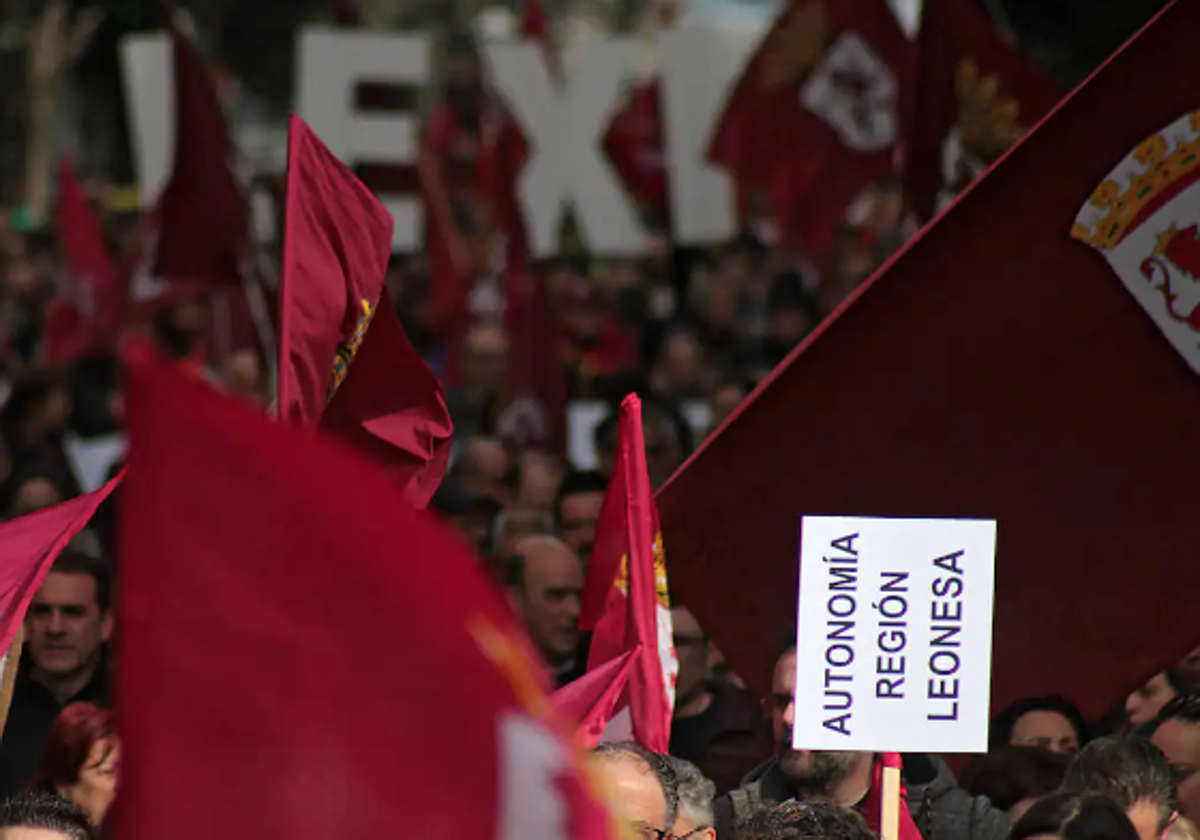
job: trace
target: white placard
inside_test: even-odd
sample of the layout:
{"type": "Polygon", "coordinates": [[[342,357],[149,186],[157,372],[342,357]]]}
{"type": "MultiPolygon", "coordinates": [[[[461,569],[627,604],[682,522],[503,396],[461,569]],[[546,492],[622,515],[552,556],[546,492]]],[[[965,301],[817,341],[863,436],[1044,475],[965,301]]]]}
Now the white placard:
{"type": "Polygon", "coordinates": [[[796,695],[793,741],[796,749],[946,753],[987,751],[996,521],[807,516],[801,520],[796,695]]]}

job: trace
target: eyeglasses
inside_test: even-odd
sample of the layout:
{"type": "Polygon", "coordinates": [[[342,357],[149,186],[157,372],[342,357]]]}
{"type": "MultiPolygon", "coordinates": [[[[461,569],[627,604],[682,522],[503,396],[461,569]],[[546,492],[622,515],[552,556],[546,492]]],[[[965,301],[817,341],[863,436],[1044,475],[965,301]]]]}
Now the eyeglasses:
{"type": "Polygon", "coordinates": [[[682,835],[676,835],[669,831],[656,828],[644,823],[634,823],[634,829],[637,837],[643,840],[688,840],[708,830],[710,826],[700,826],[682,835]]]}

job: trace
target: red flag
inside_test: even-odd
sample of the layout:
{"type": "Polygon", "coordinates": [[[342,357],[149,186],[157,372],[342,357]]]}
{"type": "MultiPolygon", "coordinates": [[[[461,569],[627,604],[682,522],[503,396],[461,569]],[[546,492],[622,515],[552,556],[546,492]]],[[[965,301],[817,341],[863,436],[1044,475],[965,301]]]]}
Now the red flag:
{"type": "Polygon", "coordinates": [[[590,749],[598,743],[615,712],[619,701],[626,688],[631,670],[643,648],[639,645],[555,691],[551,698],[556,710],[564,720],[577,722],[575,741],[581,748],[590,749]]]}
{"type": "Polygon", "coordinates": [[[784,240],[818,252],[827,249],[849,206],[862,190],[891,169],[907,95],[912,49],[884,0],[790,0],[748,63],[729,98],[710,147],[710,159],[729,170],[743,188],[766,189],[784,240]]]}
{"type": "Polygon", "coordinates": [[[393,221],[389,213],[348,168],[335,158],[301,119],[290,116],[284,242],[281,277],[280,314],[279,417],[303,427],[315,428],[325,407],[341,385],[366,334],[379,301],[391,252],[393,221]]]}
{"type": "Polygon", "coordinates": [[[175,23],[172,4],[164,2],[174,54],[175,94],[175,156],[172,172],[155,209],[158,221],[157,253],[154,274],[176,282],[198,282],[208,285],[241,284],[240,264],[249,243],[249,210],[234,171],[234,148],[230,140],[222,109],[208,69],[196,49],[175,23]]]}
{"type": "Polygon", "coordinates": [[[388,293],[384,288],[370,327],[344,382],[321,417],[320,431],[343,439],[390,474],[414,507],[425,507],[437,489],[447,469],[452,445],[453,428],[440,383],[407,339],[388,293]]]}
{"type": "Polygon", "coordinates": [[[551,21],[541,0],[522,0],[521,9],[522,32],[524,40],[536,43],[542,50],[552,78],[558,83],[562,83],[562,71],[560,57],[554,37],[551,21]]]}
{"type": "Polygon", "coordinates": [[[444,474],[448,459],[452,428],[439,383],[408,342],[384,287],[394,222],[384,207],[326,148],[303,121],[293,116],[289,124],[289,164],[280,306],[280,417],[304,428],[317,428],[342,438],[392,474],[416,507],[427,504],[444,474]]]}
{"type": "Polygon", "coordinates": [[[123,755],[120,836],[135,840],[172,836],[178,840],[260,838],[264,833],[302,840],[347,837],[447,834],[466,837],[605,837],[608,823],[564,728],[554,716],[537,663],[509,611],[457,537],[411,507],[383,476],[343,453],[147,359],[145,347],[129,357],[130,478],[121,513],[123,557],[119,609],[119,710],[123,755]],[[496,792],[464,809],[461,790],[496,792]]]}
{"type": "Polygon", "coordinates": [[[640,399],[632,394],[622,402],[617,459],[599,520],[579,624],[584,629],[594,629],[589,658],[589,672],[641,646],[629,679],[628,690],[618,705],[617,716],[629,715],[633,738],[649,750],[667,753],[678,663],[674,651],[666,574],[661,535],[646,466],[640,399]]]}
{"type": "Polygon", "coordinates": [[[925,0],[921,29],[915,110],[906,141],[906,193],[916,212],[927,220],[979,175],[1057,103],[1062,97],[1032,62],[1000,37],[983,9],[971,0],[925,0]]]}
{"type": "Polygon", "coordinates": [[[120,483],[124,476],[123,471],[99,489],[61,503],[0,524],[0,609],[0,651],[7,651],[16,635],[31,602],[41,585],[54,561],[76,535],[84,529],[98,508],[120,483]]]}
{"type": "Polygon", "coordinates": [[[105,240],[103,228],[74,172],[70,158],[60,158],[58,177],[59,189],[55,217],[56,234],[62,246],[70,275],[67,287],[52,300],[47,308],[44,335],[44,355],[49,364],[68,364],[92,351],[102,350],[105,343],[114,340],[122,305],[119,270],[105,240]]]}
{"type": "Polygon", "coordinates": [[[641,205],[665,217],[668,202],[663,129],[660,100],[660,86],[658,78],[641,81],[633,86],[624,105],[613,115],[603,139],[604,150],[625,186],[641,205]]]}
{"type": "MultiPolygon", "coordinates": [[[[1162,233],[1200,223],[1200,199],[1193,184],[1171,197],[1192,215],[1162,218],[1163,199],[1197,173],[1192,139],[1200,97],[1190,86],[1162,83],[1194,74],[1200,4],[1176,2],[1069,98],[812,335],[662,489],[658,498],[677,591],[739,672],[760,691],[770,686],[771,654],[763,643],[795,620],[797,516],[809,512],[894,516],[985,517],[1000,521],[995,594],[992,707],[1032,694],[1064,693],[1090,714],[1100,714],[1152,674],[1196,644],[1192,594],[1200,585],[1200,566],[1179,559],[1196,534],[1191,483],[1200,468],[1200,452],[1192,443],[1200,418],[1196,341],[1177,351],[1160,333],[1169,322],[1161,277],[1143,278],[1137,258],[1121,273],[1071,235],[1080,204],[1092,200],[1101,235],[1142,221],[1137,243],[1150,258],[1162,233]],[[1149,165],[1156,174],[1143,197],[1149,165]]],[[[1196,292],[1183,273],[1172,271],[1173,290],[1196,292]]]]}

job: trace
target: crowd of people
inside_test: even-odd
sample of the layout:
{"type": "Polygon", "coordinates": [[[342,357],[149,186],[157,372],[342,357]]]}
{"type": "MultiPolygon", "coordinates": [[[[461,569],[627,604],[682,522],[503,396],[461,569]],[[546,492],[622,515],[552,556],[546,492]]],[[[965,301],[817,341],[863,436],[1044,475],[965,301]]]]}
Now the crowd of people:
{"type": "MultiPolygon", "coordinates": [[[[618,444],[618,400],[631,391],[643,396],[646,460],[652,486],[661,486],[764,377],[914,232],[897,177],[888,177],[866,191],[854,206],[829,255],[803,257],[779,246],[765,227],[708,249],[675,247],[665,235],[655,236],[641,260],[591,260],[575,253],[542,265],[553,318],[539,346],[550,356],[566,402],[530,428],[511,383],[518,359],[502,313],[479,302],[466,329],[447,329],[434,310],[429,267],[422,255],[396,258],[389,270],[388,289],[413,344],[443,380],[456,435],[451,467],[430,506],[473,546],[543,659],[552,684],[565,686],[586,672],[590,639],[578,626],[587,568],[618,444]]],[[[905,814],[897,840],[1197,840],[1200,813],[1200,649],[1177,665],[1151,677],[1106,719],[1089,722],[1067,697],[1028,697],[996,712],[988,751],[954,770],[937,755],[903,755],[905,814]]],[[[755,697],[684,603],[671,605],[678,670],[669,754],[657,754],[631,743],[605,743],[591,751],[592,764],[619,818],[646,840],[871,840],[878,831],[874,754],[793,750],[795,641],[781,646],[768,696],[755,697]]],[[[105,837],[120,775],[121,743],[110,716],[114,578],[120,573],[120,542],[114,516],[119,490],[58,559],[35,596],[25,623],[25,643],[0,748],[0,840],[105,837]]],[[[62,245],[49,230],[0,211],[0,445],[0,514],[11,519],[60,503],[88,488],[65,442],[121,432],[123,413],[115,348],[93,348],[65,366],[46,363],[47,309],[66,284],[62,245]]],[[[173,299],[143,324],[165,351],[235,396],[267,408],[272,402],[269,349],[222,320],[221,300],[173,299]]],[[[110,186],[89,184],[116,253],[128,253],[138,219],[105,209],[110,186]]]]}

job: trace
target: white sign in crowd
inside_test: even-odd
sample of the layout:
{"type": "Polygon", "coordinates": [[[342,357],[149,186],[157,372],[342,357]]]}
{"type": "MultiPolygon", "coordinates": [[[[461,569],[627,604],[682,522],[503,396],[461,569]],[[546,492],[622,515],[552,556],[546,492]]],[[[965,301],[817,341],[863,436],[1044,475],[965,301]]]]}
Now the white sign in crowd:
{"type": "Polygon", "coordinates": [[[984,520],[904,519],[823,516],[804,516],[801,522],[796,691],[793,738],[796,749],[952,753],[987,752],[996,522],[984,520]]]}

